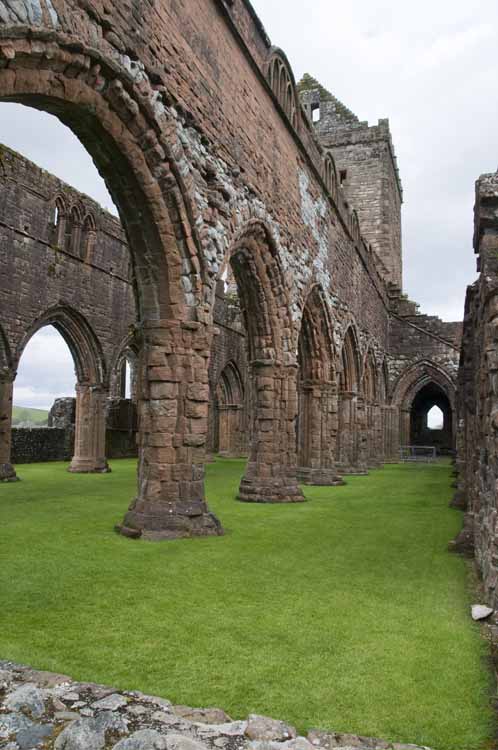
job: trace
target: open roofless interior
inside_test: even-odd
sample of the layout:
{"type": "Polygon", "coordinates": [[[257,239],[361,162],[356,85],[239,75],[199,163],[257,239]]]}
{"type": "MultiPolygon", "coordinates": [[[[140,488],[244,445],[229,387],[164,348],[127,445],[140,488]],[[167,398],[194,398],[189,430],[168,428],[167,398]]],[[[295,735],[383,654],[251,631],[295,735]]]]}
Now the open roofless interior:
{"type": "Polygon", "coordinates": [[[489,749],[494,731],[488,645],[469,615],[469,605],[479,595],[492,643],[498,583],[496,561],[498,240],[497,174],[484,175],[477,182],[474,239],[481,277],[467,291],[464,320],[448,322],[424,312],[403,288],[402,210],[404,190],[389,121],[364,122],[309,73],[296,80],[287,55],[271,43],[249,0],[223,0],[122,4],[0,0],[0,516],[6,554],[0,577],[7,622],[0,632],[0,742],[7,749],[108,750],[259,750],[270,741],[274,750],[489,749]],[[470,558],[481,582],[468,583],[470,558]]]}

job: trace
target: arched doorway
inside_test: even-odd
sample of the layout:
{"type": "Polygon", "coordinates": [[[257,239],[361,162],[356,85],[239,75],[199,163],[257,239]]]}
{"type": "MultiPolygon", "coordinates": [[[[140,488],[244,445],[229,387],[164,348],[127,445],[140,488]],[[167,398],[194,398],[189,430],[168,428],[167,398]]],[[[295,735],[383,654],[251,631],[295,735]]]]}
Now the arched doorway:
{"type": "Polygon", "coordinates": [[[245,417],[244,409],[245,395],[241,376],[235,363],[230,361],[222,371],[216,388],[215,403],[215,440],[217,452],[222,456],[229,457],[236,457],[243,454],[245,417]]]}
{"type": "Polygon", "coordinates": [[[410,418],[410,443],[415,446],[435,446],[439,453],[446,454],[454,451],[454,437],[452,408],[448,397],[440,385],[430,382],[423,386],[417,393],[412,403],[410,418]]]}
{"type": "Polygon", "coordinates": [[[399,376],[393,392],[392,403],[399,411],[399,445],[404,446],[413,445],[435,447],[442,453],[454,452],[456,440],[455,433],[455,401],[456,385],[449,374],[435,363],[424,360],[413,364],[399,376]],[[434,430],[432,424],[428,423],[428,413],[435,405],[443,412],[443,423],[435,426],[443,428],[434,430]]]}

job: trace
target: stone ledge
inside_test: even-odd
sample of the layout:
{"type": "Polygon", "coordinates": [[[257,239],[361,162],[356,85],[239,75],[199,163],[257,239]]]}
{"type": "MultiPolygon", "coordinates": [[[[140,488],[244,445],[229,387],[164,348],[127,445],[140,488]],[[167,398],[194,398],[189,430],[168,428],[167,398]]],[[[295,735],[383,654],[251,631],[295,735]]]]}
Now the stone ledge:
{"type": "Polygon", "coordinates": [[[74,681],[66,675],[38,671],[6,661],[0,661],[0,746],[6,750],[31,750],[42,747],[48,750],[181,750],[429,750],[418,746],[398,744],[354,735],[312,730],[307,738],[298,736],[295,728],[283,722],[263,716],[253,715],[242,721],[233,721],[222,709],[212,708],[197,709],[186,706],[174,706],[170,701],[135,691],[118,691],[106,686],[74,681]]]}

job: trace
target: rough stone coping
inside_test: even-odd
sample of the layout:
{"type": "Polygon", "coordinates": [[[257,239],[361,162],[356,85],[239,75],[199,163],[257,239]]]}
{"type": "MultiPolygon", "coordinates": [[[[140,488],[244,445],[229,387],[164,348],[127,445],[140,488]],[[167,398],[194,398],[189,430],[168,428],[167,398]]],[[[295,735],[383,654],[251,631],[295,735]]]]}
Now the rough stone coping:
{"type": "Polygon", "coordinates": [[[171,701],[134,691],[118,691],[106,686],[74,681],[66,675],[39,671],[7,661],[0,661],[0,747],[4,750],[32,750],[39,747],[48,750],[194,750],[430,750],[413,745],[405,745],[352,735],[313,730],[305,737],[298,736],[295,727],[268,717],[251,714],[246,720],[233,721],[223,710],[216,708],[192,708],[188,706],[172,705],[171,701]]]}

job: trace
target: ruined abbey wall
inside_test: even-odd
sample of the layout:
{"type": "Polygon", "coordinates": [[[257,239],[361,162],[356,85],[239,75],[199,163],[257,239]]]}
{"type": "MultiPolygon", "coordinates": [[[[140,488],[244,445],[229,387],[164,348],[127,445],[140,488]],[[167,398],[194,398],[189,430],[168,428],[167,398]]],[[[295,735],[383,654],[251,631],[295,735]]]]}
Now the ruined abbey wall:
{"type": "MultiPolygon", "coordinates": [[[[248,0],[188,0],[182,4],[142,2],[138,13],[136,3],[126,0],[112,7],[98,0],[26,0],[16,3],[0,0],[0,98],[34,105],[52,112],[72,129],[92,155],[116,203],[129,244],[138,319],[133,343],[137,364],[140,457],[137,495],[123,523],[122,533],[153,538],[219,533],[222,527],[210,513],[204,497],[204,473],[209,421],[209,364],[214,334],[215,289],[229,264],[237,286],[246,331],[251,400],[251,454],[238,496],[245,501],[296,502],[304,499],[297,482],[297,470],[310,481],[333,484],[340,469],[364,471],[378,461],[387,442],[395,452],[396,440],[385,441],[388,425],[396,421],[396,406],[386,403],[389,375],[390,296],[388,259],[393,261],[399,242],[399,194],[386,215],[380,215],[386,246],[372,236],[364,202],[366,230],[346,188],[342,188],[332,153],[325,148],[301,104],[291,68],[284,53],[270,43],[248,0]],[[296,424],[304,437],[296,442],[296,424]]],[[[81,371],[91,358],[92,370],[79,377],[73,470],[106,471],[103,407],[107,385],[97,347],[90,358],[80,357],[81,371]]],[[[11,322],[0,347],[3,382],[0,394],[0,462],[3,478],[14,478],[10,462],[9,415],[15,358],[9,338],[19,336],[11,322]]],[[[66,208],[53,205],[60,246],[66,208]]],[[[92,337],[71,319],[76,339],[81,332],[81,349],[92,337]]],[[[388,190],[399,189],[393,160],[388,190]]],[[[238,382],[231,371],[224,392],[234,391],[238,382]]],[[[78,231],[68,234],[68,255],[77,243],[78,231]]],[[[95,231],[89,221],[80,231],[86,237],[95,231]]],[[[110,309],[119,307],[116,291],[110,309]]]]}
{"type": "MultiPolygon", "coordinates": [[[[88,324],[90,336],[94,338],[104,382],[108,382],[110,373],[136,319],[132,287],[130,281],[130,264],[128,247],[119,221],[96,203],[8,148],[0,146],[0,172],[2,183],[0,194],[0,275],[1,323],[12,356],[12,368],[16,370],[22,352],[30,337],[44,324],[54,322],[74,352],[78,345],[65,321],[66,316],[81,316],[88,324]]],[[[88,352],[78,351],[75,356],[84,357],[88,352]]]]}
{"type": "Polygon", "coordinates": [[[458,485],[454,505],[466,511],[464,530],[456,542],[456,548],[467,553],[473,553],[483,579],[486,601],[493,607],[498,607],[498,403],[498,174],[482,175],[476,184],[474,249],[478,257],[479,279],[467,289],[462,350],[458,383],[458,432],[457,436],[458,456],[458,485]]]}

